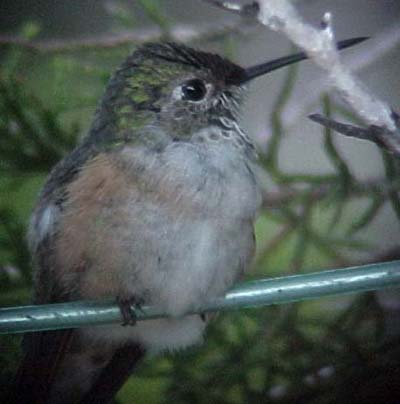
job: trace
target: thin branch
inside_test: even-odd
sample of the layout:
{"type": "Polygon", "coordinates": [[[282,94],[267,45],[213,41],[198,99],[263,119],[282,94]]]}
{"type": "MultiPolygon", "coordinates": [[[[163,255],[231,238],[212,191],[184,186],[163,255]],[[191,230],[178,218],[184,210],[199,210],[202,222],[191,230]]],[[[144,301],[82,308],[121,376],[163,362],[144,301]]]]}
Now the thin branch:
{"type": "Polygon", "coordinates": [[[384,126],[372,125],[365,129],[353,125],[341,123],[337,121],[327,118],[320,114],[316,114],[308,115],[310,119],[324,126],[324,127],[332,129],[341,134],[349,137],[353,137],[358,139],[370,141],[381,147],[398,157],[400,157],[400,118],[394,111],[392,114],[393,119],[396,123],[396,129],[393,131],[389,130],[384,126]]]}
{"type": "Polygon", "coordinates": [[[294,43],[302,48],[313,61],[327,72],[334,86],[348,103],[365,121],[372,125],[386,126],[389,130],[394,130],[395,126],[391,116],[390,108],[371,94],[352,76],[350,72],[341,62],[335,43],[334,34],[331,21],[332,17],[330,13],[325,13],[321,23],[321,29],[317,29],[304,22],[289,0],[262,0],[260,6],[259,21],[273,30],[285,33],[294,43]]]}
{"type": "MultiPolygon", "coordinates": [[[[0,46],[18,46],[33,51],[44,53],[68,52],[92,48],[98,48],[103,49],[114,48],[119,46],[140,44],[145,42],[162,40],[165,37],[163,32],[159,27],[155,27],[116,34],[84,38],[73,40],[29,40],[21,37],[9,35],[0,35],[0,46]]],[[[223,25],[207,24],[198,25],[178,24],[171,27],[169,39],[182,42],[210,41],[230,33],[248,33],[249,29],[253,28],[241,21],[226,21],[223,25]]]]}
{"type": "MultiPolygon", "coordinates": [[[[397,136],[396,126],[392,118],[392,110],[387,105],[368,92],[364,87],[350,72],[342,63],[337,50],[331,21],[333,16],[329,13],[325,13],[322,19],[320,29],[315,28],[305,23],[289,0],[259,0],[260,10],[256,19],[263,25],[269,27],[271,30],[284,33],[291,41],[304,50],[313,61],[327,72],[333,85],[340,93],[343,99],[351,106],[353,110],[369,124],[386,128],[397,136]]],[[[218,7],[231,11],[235,9],[236,13],[245,14],[245,6],[233,6],[237,3],[230,2],[212,1],[213,4],[218,3],[218,7]]]]}
{"type": "MultiPolygon", "coordinates": [[[[368,42],[368,47],[364,46],[361,51],[354,52],[346,55],[345,59],[347,67],[354,73],[364,69],[376,61],[381,57],[390,51],[400,43],[400,27],[397,22],[388,27],[383,31],[370,39],[368,42]]],[[[298,124],[298,120],[306,115],[312,106],[316,105],[322,92],[326,91],[328,84],[326,78],[324,77],[312,81],[312,84],[307,86],[307,91],[302,93],[302,102],[298,102],[298,98],[294,97],[289,100],[288,104],[283,112],[283,121],[285,128],[289,129],[298,124]]]]}

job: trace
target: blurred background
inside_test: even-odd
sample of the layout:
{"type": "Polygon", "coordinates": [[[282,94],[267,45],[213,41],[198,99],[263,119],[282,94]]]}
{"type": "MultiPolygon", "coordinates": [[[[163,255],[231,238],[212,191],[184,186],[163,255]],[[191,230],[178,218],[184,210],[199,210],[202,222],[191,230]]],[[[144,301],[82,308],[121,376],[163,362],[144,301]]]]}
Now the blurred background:
{"type": "MultiPolygon", "coordinates": [[[[44,1],[2,0],[0,9],[0,306],[29,304],[31,289],[31,267],[25,239],[27,223],[38,192],[51,168],[87,132],[97,103],[112,72],[137,45],[144,42],[171,39],[226,56],[245,67],[295,52],[286,38],[254,23],[197,0],[178,0],[102,1],[96,0],[44,1]]],[[[263,208],[257,223],[257,253],[250,279],[306,272],[400,258],[400,171],[399,162],[373,145],[331,133],[306,118],[309,113],[321,112],[337,119],[362,125],[356,115],[341,103],[318,68],[306,61],[259,79],[250,86],[243,112],[243,125],[258,145],[265,187],[263,208]]],[[[339,402],[400,403],[400,306],[399,291],[382,292],[222,314],[212,323],[204,345],[145,361],[135,377],[131,378],[118,395],[118,402],[175,403],[335,403],[339,402]]],[[[400,112],[400,2],[365,0],[299,0],[294,4],[308,22],[317,25],[325,11],[332,11],[337,39],[369,35],[371,40],[343,52],[343,59],[369,89],[400,112]]],[[[18,361],[20,336],[0,336],[0,394],[8,386],[18,361]]]]}

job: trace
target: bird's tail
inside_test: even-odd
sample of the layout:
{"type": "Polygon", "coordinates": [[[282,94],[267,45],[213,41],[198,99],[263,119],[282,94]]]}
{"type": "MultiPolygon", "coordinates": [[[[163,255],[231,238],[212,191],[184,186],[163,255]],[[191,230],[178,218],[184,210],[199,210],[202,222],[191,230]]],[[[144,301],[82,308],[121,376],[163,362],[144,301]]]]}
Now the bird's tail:
{"type": "Polygon", "coordinates": [[[104,344],[83,342],[76,331],[70,330],[51,331],[29,334],[24,338],[24,356],[16,376],[14,386],[9,397],[8,404],[105,404],[110,402],[132,372],[145,353],[144,349],[138,344],[130,343],[117,347],[108,347],[104,344]]]}

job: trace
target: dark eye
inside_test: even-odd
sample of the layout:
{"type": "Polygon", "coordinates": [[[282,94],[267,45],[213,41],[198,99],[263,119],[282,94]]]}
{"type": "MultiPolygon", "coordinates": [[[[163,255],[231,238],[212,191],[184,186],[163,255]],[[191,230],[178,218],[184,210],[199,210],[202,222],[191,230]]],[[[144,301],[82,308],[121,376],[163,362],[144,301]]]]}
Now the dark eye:
{"type": "Polygon", "coordinates": [[[202,100],[205,96],[207,91],[206,87],[203,81],[199,79],[192,79],[183,84],[181,88],[182,90],[183,95],[182,99],[192,101],[198,101],[202,100]]]}

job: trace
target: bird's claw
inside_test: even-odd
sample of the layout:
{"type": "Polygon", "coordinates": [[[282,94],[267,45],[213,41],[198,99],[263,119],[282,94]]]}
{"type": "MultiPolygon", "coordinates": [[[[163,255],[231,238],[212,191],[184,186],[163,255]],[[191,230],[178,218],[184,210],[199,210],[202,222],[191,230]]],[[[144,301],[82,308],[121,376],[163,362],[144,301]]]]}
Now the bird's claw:
{"type": "Polygon", "coordinates": [[[117,297],[117,302],[123,319],[122,326],[133,326],[137,324],[137,319],[136,310],[142,311],[141,307],[143,302],[139,299],[135,297],[125,298],[117,297]]]}

